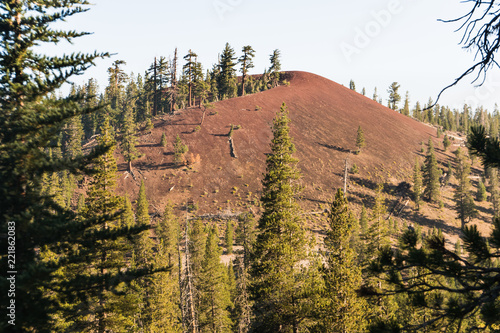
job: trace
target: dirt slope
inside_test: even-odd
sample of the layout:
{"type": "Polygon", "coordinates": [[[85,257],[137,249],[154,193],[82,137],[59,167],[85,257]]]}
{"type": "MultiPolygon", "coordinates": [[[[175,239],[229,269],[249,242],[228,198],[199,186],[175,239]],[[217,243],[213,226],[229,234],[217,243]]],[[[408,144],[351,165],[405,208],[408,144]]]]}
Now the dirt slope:
{"type": "Polygon", "coordinates": [[[289,107],[291,122],[291,131],[297,150],[296,156],[303,175],[303,204],[309,211],[318,208],[332,197],[333,188],[341,186],[345,158],[349,155],[350,164],[356,163],[360,171],[358,175],[352,175],[353,184],[357,184],[352,196],[362,187],[389,179],[395,183],[408,179],[416,156],[420,153],[420,143],[431,137],[436,138],[436,130],[393,111],[341,85],[317,75],[303,72],[288,72],[284,74],[290,84],[259,93],[214,103],[214,109],[208,109],[201,125],[203,109],[198,107],[177,111],[175,115],[158,116],[154,121],[154,128],[151,133],[141,134],[139,138],[139,149],[143,156],[134,162],[136,181],[126,173],[126,165],[121,156],[119,162],[119,191],[128,193],[132,200],[136,200],[140,178],[145,180],[152,211],[160,213],[168,200],[180,204],[192,199],[198,206],[200,214],[224,211],[243,211],[250,208],[255,210],[261,189],[262,175],[265,171],[265,153],[269,152],[272,119],[284,101],[289,107]],[[176,134],[180,136],[195,158],[199,154],[199,162],[187,167],[176,167],[173,163],[173,144],[176,134]],[[367,145],[360,155],[349,154],[349,150],[355,150],[356,131],[359,125],[364,131],[367,145]],[[242,127],[233,131],[233,140],[236,158],[231,156],[228,133],[231,124],[242,127]],[[164,148],[159,145],[162,133],[166,134],[169,144],[164,148]]]}

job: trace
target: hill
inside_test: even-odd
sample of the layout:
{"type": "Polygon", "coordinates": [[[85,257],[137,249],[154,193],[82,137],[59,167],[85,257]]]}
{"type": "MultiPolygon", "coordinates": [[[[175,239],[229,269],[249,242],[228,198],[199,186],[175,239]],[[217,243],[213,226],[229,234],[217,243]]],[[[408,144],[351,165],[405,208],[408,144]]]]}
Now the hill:
{"type": "Polygon", "coordinates": [[[138,192],[140,179],[144,179],[147,187],[147,195],[154,211],[160,215],[167,201],[172,201],[182,208],[188,200],[199,206],[198,215],[250,211],[258,212],[262,175],[265,171],[265,160],[272,134],[270,127],[273,118],[283,102],[289,107],[291,122],[291,134],[297,149],[296,157],[300,160],[299,165],[303,175],[302,206],[309,212],[320,211],[326,208],[335,188],[343,185],[344,161],[348,157],[350,165],[356,164],[360,172],[350,176],[349,196],[352,203],[369,205],[373,191],[378,183],[385,182],[389,184],[386,189],[387,195],[393,195],[397,185],[404,181],[411,182],[412,169],[416,156],[421,156],[421,142],[426,142],[430,136],[434,139],[437,153],[442,169],[451,154],[443,152],[441,140],[436,137],[436,129],[400,114],[362,95],[332,81],[314,74],[302,72],[285,72],[283,77],[290,83],[267,91],[214,103],[214,107],[210,109],[195,107],[177,111],[172,115],[162,115],[154,119],[154,129],[150,132],[140,134],[138,147],[143,157],[134,162],[136,180],[128,175],[123,157],[119,163],[119,189],[135,199],[138,192]],[[173,143],[177,134],[189,148],[188,159],[195,163],[179,167],[173,163],[173,143]],[[355,150],[356,132],[359,125],[365,133],[366,146],[358,156],[349,152],[355,150]],[[160,145],[162,133],[166,134],[168,144],[165,148],[160,145]],[[228,134],[234,124],[231,148],[228,134]]]}

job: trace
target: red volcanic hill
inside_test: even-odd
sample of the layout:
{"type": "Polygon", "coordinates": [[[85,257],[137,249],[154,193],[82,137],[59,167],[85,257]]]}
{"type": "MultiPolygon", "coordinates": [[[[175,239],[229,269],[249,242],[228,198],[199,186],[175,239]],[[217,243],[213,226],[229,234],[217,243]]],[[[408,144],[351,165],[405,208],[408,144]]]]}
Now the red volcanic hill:
{"type": "Polygon", "coordinates": [[[194,201],[200,208],[200,214],[231,210],[237,212],[257,208],[261,190],[261,181],[265,168],[265,154],[270,151],[271,127],[273,118],[283,102],[288,106],[291,120],[291,134],[297,149],[295,156],[300,160],[298,166],[302,172],[303,204],[312,210],[331,198],[334,188],[341,186],[345,159],[349,157],[350,164],[356,164],[360,172],[352,177],[352,195],[356,195],[364,186],[388,180],[394,183],[409,179],[415,158],[420,152],[421,142],[436,136],[436,130],[390,109],[341,85],[320,76],[303,72],[285,72],[284,76],[290,84],[259,93],[217,102],[212,109],[207,109],[202,125],[203,108],[196,107],[178,111],[173,115],[163,115],[154,119],[154,128],[151,133],[140,135],[138,147],[143,156],[134,162],[136,180],[126,173],[126,165],[121,157],[119,164],[119,191],[128,193],[133,200],[137,197],[140,179],[144,179],[147,189],[147,195],[153,209],[160,214],[168,200],[180,205],[189,200],[194,201]],[[188,155],[197,162],[188,166],[177,167],[173,163],[173,143],[177,134],[189,148],[188,155]],[[367,145],[359,155],[349,154],[349,150],[354,150],[358,125],[362,127],[367,145]],[[232,135],[235,158],[232,154],[228,135],[232,123],[235,127],[232,135]],[[165,148],[160,145],[162,133],[166,134],[169,143],[165,148]]]}

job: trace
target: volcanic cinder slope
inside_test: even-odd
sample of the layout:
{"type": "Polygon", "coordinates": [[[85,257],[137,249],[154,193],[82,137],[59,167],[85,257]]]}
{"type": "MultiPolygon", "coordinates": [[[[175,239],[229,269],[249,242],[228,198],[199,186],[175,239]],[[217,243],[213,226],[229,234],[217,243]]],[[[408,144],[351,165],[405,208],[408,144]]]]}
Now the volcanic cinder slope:
{"type": "Polygon", "coordinates": [[[308,209],[313,210],[318,203],[328,201],[333,193],[333,189],[342,185],[344,162],[347,156],[351,165],[355,163],[359,169],[359,174],[352,176],[372,184],[389,180],[394,183],[409,179],[415,158],[420,151],[420,143],[436,136],[436,130],[390,109],[364,96],[325,78],[305,72],[285,72],[284,77],[291,83],[267,91],[214,103],[214,109],[207,109],[202,123],[203,108],[195,107],[177,111],[174,115],[163,115],[154,119],[154,129],[149,133],[140,135],[138,147],[143,156],[134,162],[136,180],[127,175],[123,157],[119,162],[119,191],[128,193],[133,200],[137,197],[140,179],[144,179],[147,189],[147,196],[154,210],[160,213],[168,200],[179,205],[192,200],[200,207],[200,213],[215,213],[219,211],[245,211],[257,201],[261,192],[261,182],[265,168],[265,154],[270,152],[269,146],[272,135],[270,128],[273,118],[283,102],[288,106],[291,120],[291,132],[297,151],[295,155],[299,160],[298,166],[302,173],[302,203],[308,209]],[[193,165],[177,167],[173,163],[173,143],[177,134],[189,146],[189,154],[199,155],[199,161],[193,165]],[[365,133],[366,146],[359,156],[348,152],[355,150],[356,132],[359,125],[365,133]],[[232,136],[236,157],[231,156],[228,133],[232,124],[241,128],[234,130],[232,136]],[[162,133],[166,134],[169,144],[164,148],[160,144],[162,133]]]}

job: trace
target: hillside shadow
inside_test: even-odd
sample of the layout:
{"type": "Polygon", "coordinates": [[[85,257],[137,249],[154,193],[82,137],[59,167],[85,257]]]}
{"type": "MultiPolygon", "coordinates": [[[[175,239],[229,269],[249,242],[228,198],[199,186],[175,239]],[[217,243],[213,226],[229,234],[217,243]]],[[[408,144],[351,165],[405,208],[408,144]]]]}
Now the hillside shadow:
{"type": "Polygon", "coordinates": [[[344,153],[351,153],[351,151],[352,150],[341,147],[333,145],[321,143],[320,142],[316,142],[317,144],[321,146],[329,149],[338,151],[344,153]]]}
{"type": "Polygon", "coordinates": [[[139,162],[134,166],[137,168],[143,171],[150,170],[160,170],[175,169],[179,167],[176,163],[170,162],[165,163],[161,164],[157,164],[145,162],[139,162]]]}
{"type": "Polygon", "coordinates": [[[460,235],[461,233],[461,229],[457,227],[448,224],[444,221],[440,219],[438,220],[434,220],[427,217],[416,211],[408,215],[412,217],[411,218],[412,222],[414,222],[422,226],[424,226],[430,229],[435,228],[440,229],[444,232],[451,235],[453,234],[460,235]]]}
{"type": "Polygon", "coordinates": [[[153,144],[140,144],[135,146],[139,148],[154,147],[159,147],[160,145],[161,144],[156,144],[157,143],[153,144]]]}

